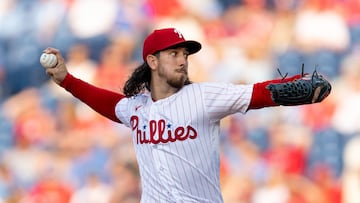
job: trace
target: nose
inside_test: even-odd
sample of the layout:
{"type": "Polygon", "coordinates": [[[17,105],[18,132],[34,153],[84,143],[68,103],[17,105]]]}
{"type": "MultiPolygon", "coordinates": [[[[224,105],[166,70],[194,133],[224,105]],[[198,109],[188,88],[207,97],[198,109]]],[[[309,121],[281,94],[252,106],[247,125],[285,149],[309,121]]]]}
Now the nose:
{"type": "Polygon", "coordinates": [[[183,65],[187,64],[188,60],[187,54],[183,54],[185,53],[181,54],[180,54],[178,58],[179,63],[182,65],[183,65]]]}

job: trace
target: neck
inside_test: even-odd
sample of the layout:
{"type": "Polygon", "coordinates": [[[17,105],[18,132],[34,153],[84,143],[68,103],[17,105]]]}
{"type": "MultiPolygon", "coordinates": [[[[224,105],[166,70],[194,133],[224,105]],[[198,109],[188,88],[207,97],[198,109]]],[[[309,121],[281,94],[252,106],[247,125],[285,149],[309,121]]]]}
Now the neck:
{"type": "Polygon", "coordinates": [[[167,84],[155,84],[151,83],[150,85],[151,89],[151,96],[154,101],[155,101],[166,98],[173,95],[174,94],[179,90],[179,88],[175,88],[170,86],[167,84]]]}

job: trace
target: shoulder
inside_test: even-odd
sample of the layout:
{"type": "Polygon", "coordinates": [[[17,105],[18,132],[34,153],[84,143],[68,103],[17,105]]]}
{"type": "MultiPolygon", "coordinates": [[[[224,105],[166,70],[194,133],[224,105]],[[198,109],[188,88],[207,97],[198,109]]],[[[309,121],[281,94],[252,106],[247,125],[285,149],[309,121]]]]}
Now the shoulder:
{"type": "Polygon", "coordinates": [[[140,94],[133,96],[124,98],[120,100],[117,106],[124,106],[128,107],[136,105],[145,103],[149,100],[150,96],[151,95],[145,94],[140,94]]]}
{"type": "Polygon", "coordinates": [[[200,92],[194,94],[200,96],[200,93],[206,99],[219,99],[220,97],[224,99],[237,98],[246,98],[251,96],[253,85],[249,84],[237,84],[226,82],[203,82],[201,83],[197,83],[196,87],[197,86],[200,92]]]}
{"type": "Polygon", "coordinates": [[[197,85],[198,88],[205,92],[217,92],[228,91],[234,89],[239,90],[246,89],[250,86],[248,85],[241,84],[237,84],[226,82],[203,82],[199,83],[195,83],[191,85],[197,85]]]}
{"type": "Polygon", "coordinates": [[[115,109],[115,113],[119,120],[123,123],[128,126],[130,125],[129,120],[130,122],[130,117],[141,108],[144,109],[147,105],[151,104],[150,99],[151,101],[151,97],[146,95],[141,94],[134,96],[130,97],[126,97],[120,100],[117,104],[115,109]]]}
{"type": "Polygon", "coordinates": [[[224,95],[232,94],[246,91],[251,88],[250,86],[246,85],[241,85],[225,82],[201,82],[197,83],[193,83],[185,86],[179,91],[177,95],[180,96],[187,94],[193,95],[196,97],[200,97],[198,96],[205,95],[206,98],[210,95],[215,95],[226,94],[224,95]]]}
{"type": "Polygon", "coordinates": [[[213,88],[220,87],[226,87],[227,85],[231,85],[230,83],[216,82],[199,82],[195,83],[192,83],[188,85],[184,86],[183,90],[190,90],[203,89],[210,88],[215,87],[213,88]]]}

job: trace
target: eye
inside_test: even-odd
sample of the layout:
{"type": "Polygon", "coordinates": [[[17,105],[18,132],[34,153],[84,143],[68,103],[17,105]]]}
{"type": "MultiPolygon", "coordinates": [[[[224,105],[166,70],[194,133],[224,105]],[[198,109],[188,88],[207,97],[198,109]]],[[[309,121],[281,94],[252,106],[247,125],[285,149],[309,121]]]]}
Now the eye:
{"type": "Polygon", "coordinates": [[[174,50],[170,52],[170,55],[173,57],[182,56],[187,59],[189,55],[189,52],[188,51],[184,51],[174,50]]]}
{"type": "Polygon", "coordinates": [[[176,55],[177,57],[177,52],[176,51],[172,51],[171,50],[170,55],[175,57],[176,55]]]}
{"type": "Polygon", "coordinates": [[[184,52],[184,57],[187,58],[188,58],[189,54],[189,52],[187,51],[184,52]]]}

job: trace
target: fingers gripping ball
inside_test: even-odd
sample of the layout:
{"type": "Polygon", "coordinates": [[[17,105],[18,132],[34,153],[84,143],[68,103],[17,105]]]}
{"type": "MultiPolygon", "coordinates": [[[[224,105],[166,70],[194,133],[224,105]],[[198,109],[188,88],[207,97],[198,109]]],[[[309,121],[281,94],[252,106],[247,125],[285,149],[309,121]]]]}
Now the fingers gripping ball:
{"type": "Polygon", "coordinates": [[[44,53],[40,56],[40,61],[41,65],[45,68],[51,68],[55,67],[57,63],[57,59],[56,55],[52,54],[44,53]]]}

